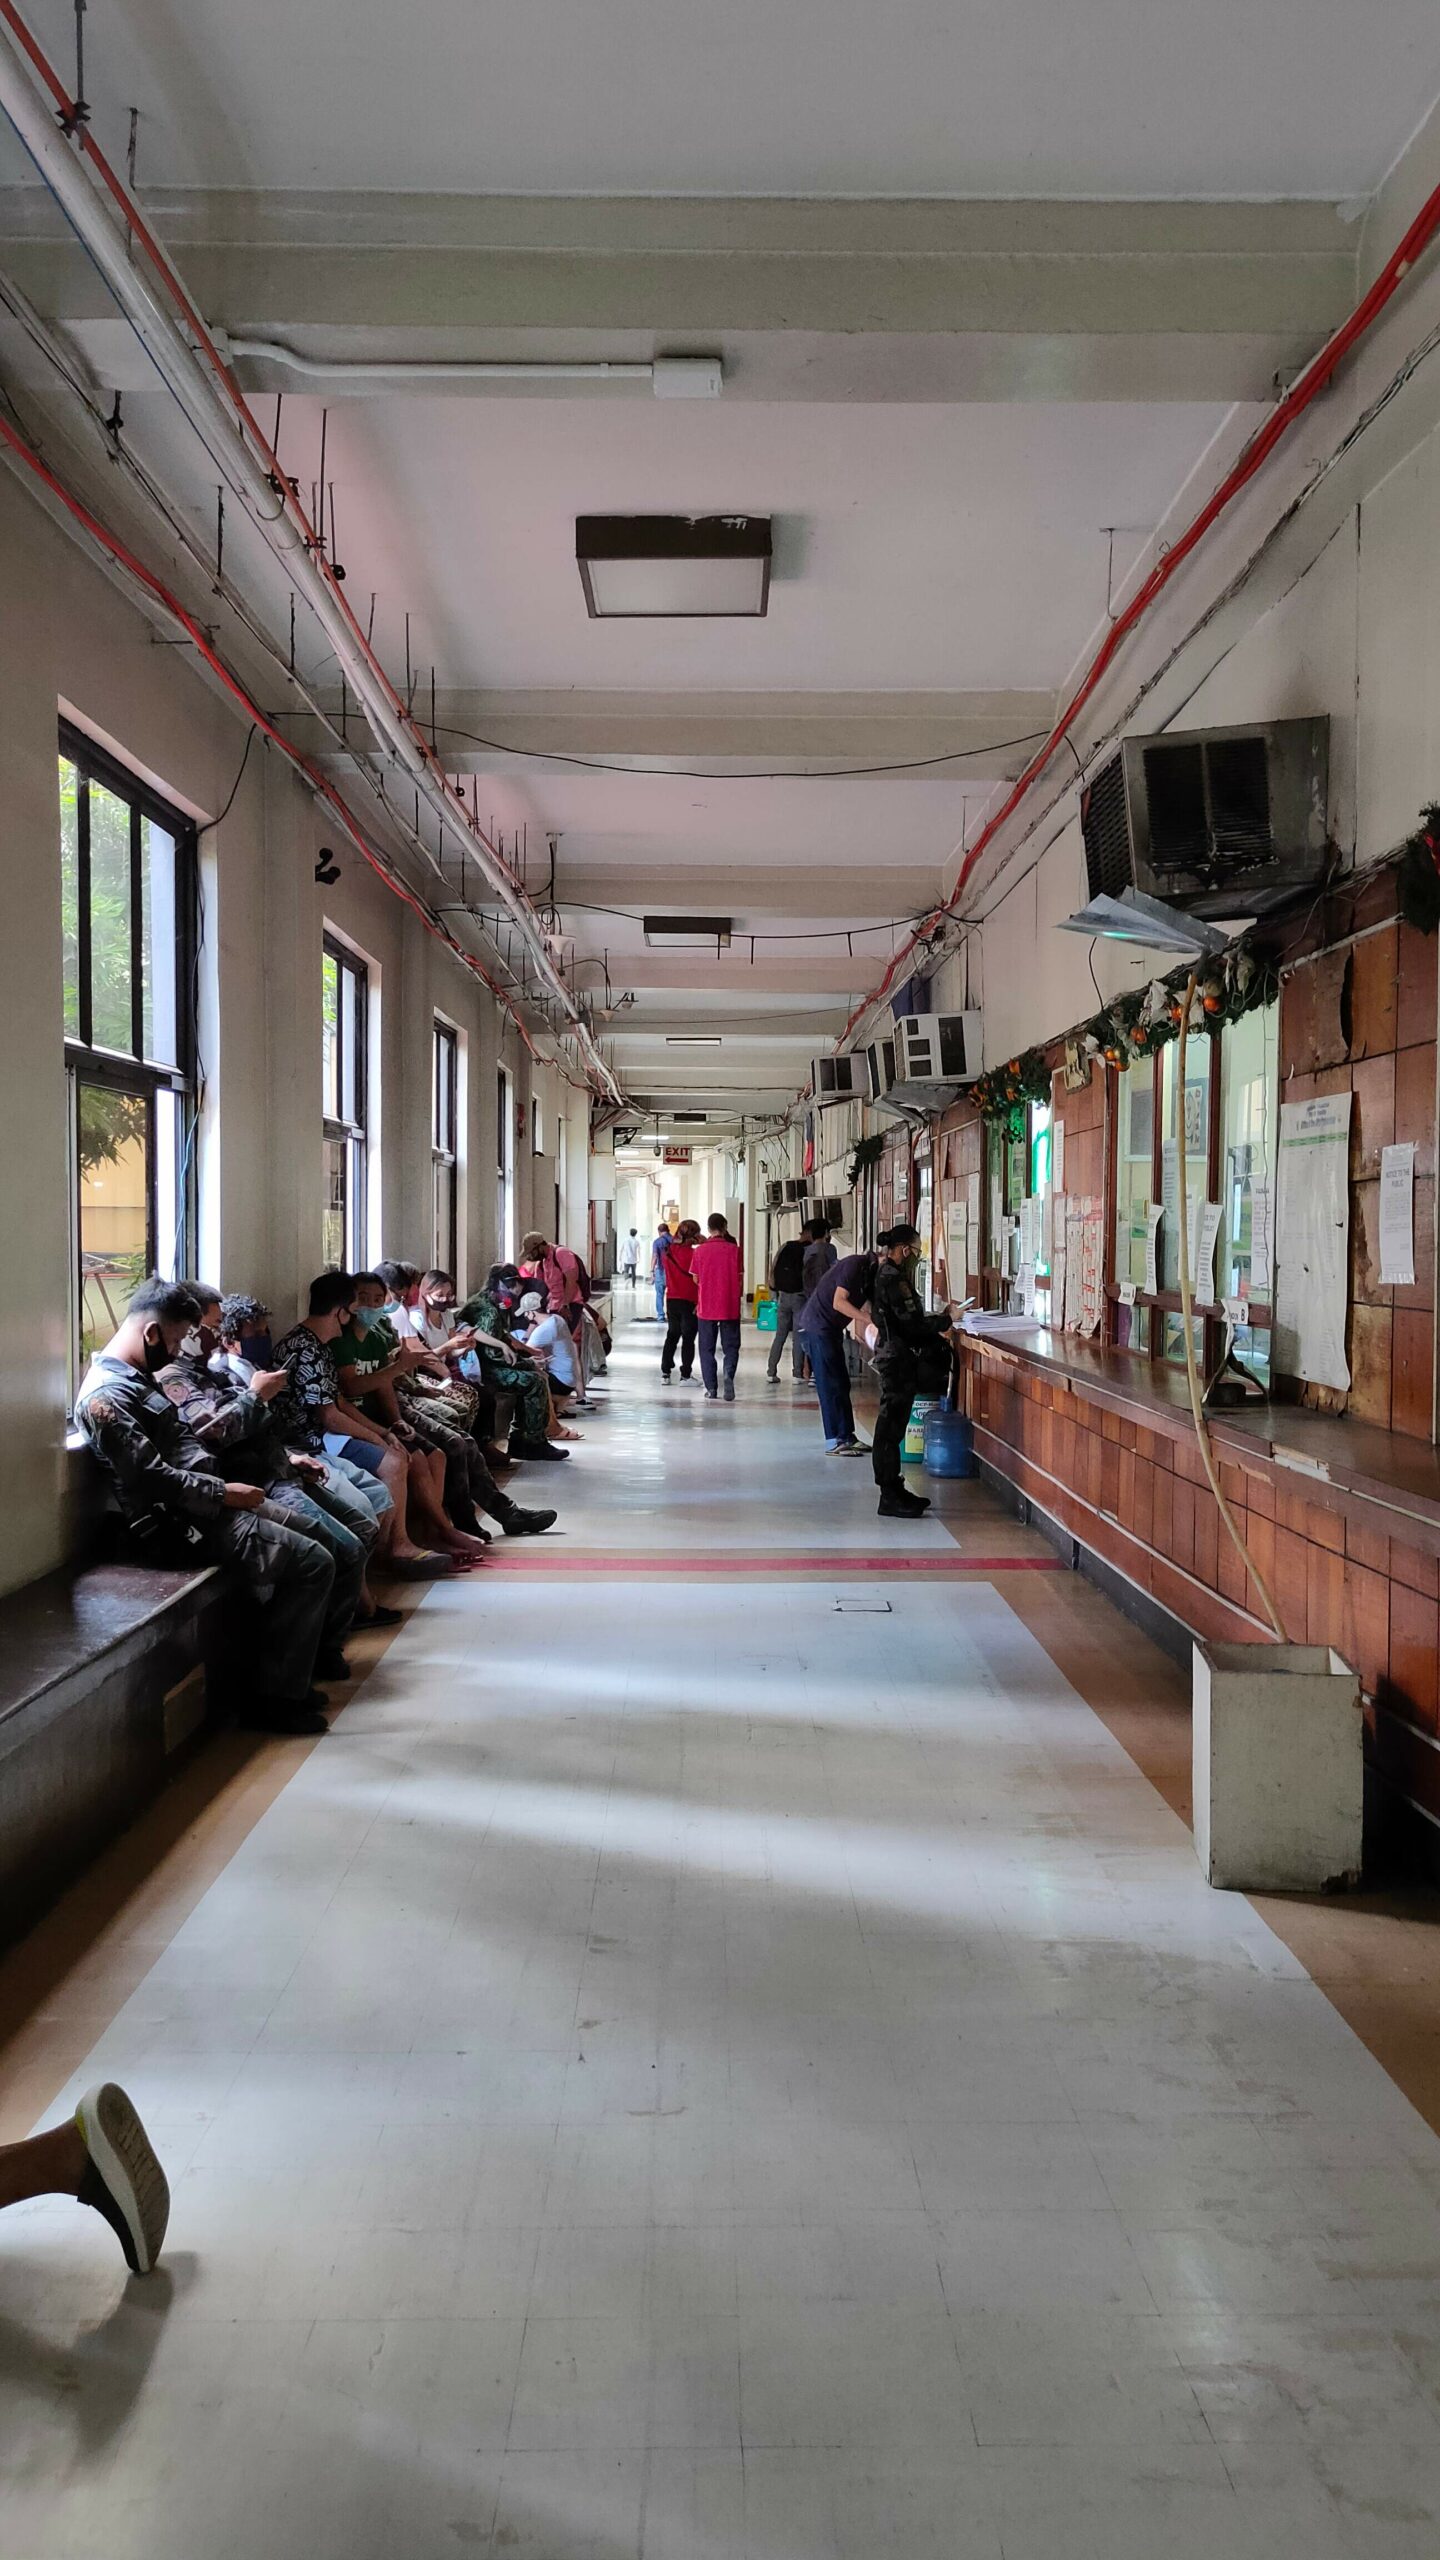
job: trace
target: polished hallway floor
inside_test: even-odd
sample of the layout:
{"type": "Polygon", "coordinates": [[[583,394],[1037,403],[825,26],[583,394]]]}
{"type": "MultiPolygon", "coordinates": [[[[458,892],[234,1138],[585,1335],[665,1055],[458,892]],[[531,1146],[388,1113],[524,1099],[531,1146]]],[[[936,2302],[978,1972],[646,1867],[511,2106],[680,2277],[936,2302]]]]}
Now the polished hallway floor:
{"type": "Polygon", "coordinates": [[[176,2198],[165,2273],[130,2289],[104,2227],[58,2202],[0,2219],[0,2552],[20,2560],[425,2560],[480,2551],[568,2560],[1213,2560],[1431,2560],[1440,2538],[1440,2143],[1250,1902],[1204,1888],[1186,1831],[1022,1619],[1018,1599],[1053,1571],[1036,1541],[963,1486],[919,1533],[877,1521],[867,1469],[822,1456],[812,1404],[767,1385],[749,1332],[735,1409],[654,1382],[655,1329],[624,1329],[608,1390],[558,1488],[566,1534],[426,1598],[323,1744],[281,1756],[287,1776],[114,2014],[73,2078],[124,2077],[165,2150],[176,2198]]]}

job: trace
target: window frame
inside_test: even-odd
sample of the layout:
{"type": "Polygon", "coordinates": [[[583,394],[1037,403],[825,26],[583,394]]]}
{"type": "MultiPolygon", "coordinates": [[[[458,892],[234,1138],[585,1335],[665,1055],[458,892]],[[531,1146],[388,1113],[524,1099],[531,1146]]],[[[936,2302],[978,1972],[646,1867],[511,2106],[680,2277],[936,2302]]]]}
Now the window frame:
{"type": "Polygon", "coordinates": [[[459,1072],[460,1034],[444,1017],[436,1014],[432,1025],[432,1234],[434,1265],[448,1270],[458,1283],[460,1150],[459,1145],[459,1072]],[[446,1234],[441,1234],[440,1189],[442,1175],[449,1174],[446,1234]]]}
{"type": "Polygon", "coordinates": [[[344,1238],[340,1268],[364,1269],[368,1186],[370,973],[367,961],[328,927],[322,932],[322,1125],[324,1150],[338,1144],[343,1150],[344,1189],[341,1210],[344,1238]],[[337,970],[336,1059],[337,1063],[336,1114],[329,1111],[330,1093],[325,1089],[323,995],[325,960],[334,960],[337,970]],[[354,984],[354,1001],[348,1029],[351,1054],[347,1062],[347,1013],[345,986],[347,976],[354,984]],[[348,1117],[343,1110],[347,1100],[352,1108],[348,1117]]]}
{"type": "MultiPolygon", "coordinates": [[[[1184,1349],[1165,1350],[1166,1318],[1184,1319],[1179,1287],[1149,1293],[1137,1286],[1132,1310],[1146,1314],[1146,1342],[1118,1341],[1132,1319],[1131,1309],[1123,1306],[1115,1273],[1118,1248],[1118,1198],[1111,1198],[1108,1217],[1107,1269],[1108,1333],[1110,1341],[1157,1365],[1184,1367],[1184,1349]]],[[[1129,1103],[1128,1079],[1148,1069],[1151,1080],[1151,1203],[1163,1200],[1165,1125],[1164,1098],[1165,1060],[1173,1051],[1178,1078],[1178,1042],[1168,1042],[1150,1057],[1108,1077],[1107,1117],[1111,1163],[1118,1162],[1121,1108],[1129,1103]]],[[[1229,1191],[1225,1176],[1225,1040],[1236,1024],[1191,1031],[1190,1045],[1202,1040],[1209,1044],[1204,1199],[1225,1204],[1229,1191]]],[[[1210,1378],[1223,1357],[1225,1330],[1224,1286],[1214,1312],[1195,1310],[1202,1332],[1201,1374],[1210,1378]]],[[[1273,1332],[1272,1303],[1247,1300],[1244,1325],[1256,1334],[1273,1332]]],[[[1229,1245],[1224,1224],[1216,1252],[1229,1245]]]]}
{"type": "MultiPolygon", "coordinates": [[[[198,826],[194,819],[72,723],[62,718],[57,725],[57,763],[69,763],[76,772],[76,1028],[61,1030],[67,1090],[68,1202],[68,1358],[73,1393],[82,1375],[84,1314],[80,1125],[82,1090],[94,1086],[129,1096],[145,1105],[145,1271],[177,1278],[193,1260],[198,1186],[197,1144],[200,1101],[196,986],[199,926],[198,826]],[[124,803],[129,813],[128,931],[131,1047],[123,1051],[94,1043],[94,1018],[90,788],[92,784],[124,803]],[[173,1061],[150,1057],[145,1052],[145,824],[157,826],[174,845],[173,1061]],[[174,1161],[167,1184],[177,1212],[173,1234],[161,1238],[160,1096],[175,1099],[174,1161]]],[[[157,1017],[157,989],[151,984],[151,1021],[157,1017]]]]}

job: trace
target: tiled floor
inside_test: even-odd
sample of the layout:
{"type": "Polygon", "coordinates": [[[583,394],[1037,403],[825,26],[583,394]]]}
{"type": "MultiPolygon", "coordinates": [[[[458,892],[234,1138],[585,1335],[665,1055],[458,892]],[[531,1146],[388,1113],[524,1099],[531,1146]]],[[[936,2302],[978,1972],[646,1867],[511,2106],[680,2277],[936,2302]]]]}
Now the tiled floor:
{"type": "MultiPolygon", "coordinates": [[[[1440,2143],[1248,1901],[1206,1891],[1185,1830],[1016,1612],[1048,1606],[1037,1574],[883,1576],[861,1568],[891,1550],[953,1561],[950,1532],[878,1523],[864,1467],[822,1457],[812,1411],[764,1385],[751,1339],[734,1411],[649,1384],[654,1334],[624,1334],[606,1410],[563,1475],[565,1573],[497,1572],[428,1596],[340,1721],[244,1824],[74,2076],[123,2075],[164,2143],[176,2194],[166,2273],[128,2291],[104,2228],[57,2203],[0,2222],[0,2551],[12,2560],[364,2560],[528,2552],[546,2560],[1231,2560],[1431,2560],[1440,2542],[1440,2143]],[[647,1556],[730,1557],[716,1576],[646,1575],[647,1556]],[[796,1575],[749,1569],[790,1553],[812,1561],[796,1575]]],[[[960,1486],[948,1506],[1003,1561],[1037,1545],[960,1486]]]]}

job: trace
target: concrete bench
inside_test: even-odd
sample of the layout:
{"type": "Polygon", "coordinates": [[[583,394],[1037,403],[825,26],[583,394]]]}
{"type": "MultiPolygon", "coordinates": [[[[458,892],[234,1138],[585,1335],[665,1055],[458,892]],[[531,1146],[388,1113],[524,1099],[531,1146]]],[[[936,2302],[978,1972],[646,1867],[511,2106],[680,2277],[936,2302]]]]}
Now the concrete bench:
{"type": "Polygon", "coordinates": [[[21,1935],[94,1856],[156,1798],[177,1753],[207,1718],[207,1666],[217,1655],[223,1584],[215,1569],[168,1570],[127,1562],[103,1562],[56,1572],[0,1600],[0,1944],[21,1935]]]}

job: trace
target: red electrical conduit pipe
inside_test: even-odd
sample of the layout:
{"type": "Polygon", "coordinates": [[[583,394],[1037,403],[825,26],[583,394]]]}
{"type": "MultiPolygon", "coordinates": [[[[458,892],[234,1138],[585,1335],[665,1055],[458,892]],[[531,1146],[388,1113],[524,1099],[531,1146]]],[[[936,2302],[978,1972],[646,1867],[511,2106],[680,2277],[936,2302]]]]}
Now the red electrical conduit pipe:
{"type": "Polygon", "coordinates": [[[1132,631],[1149,611],[1182,563],[1196,550],[1224,511],[1258,473],[1293,424],[1302,416],[1389,302],[1408,271],[1440,231],[1440,189],[1434,189],[1366,293],[1248,443],[1235,465],[1153,569],[1111,626],[1071,698],[1002,804],[967,850],[952,893],[923,919],[891,962],[876,988],[852,1011],[839,1037],[838,1048],[890,989],[900,968],[935,924],[953,912],[980,858],[1039,778],[1132,631]]]}
{"type": "Polygon", "coordinates": [[[367,839],[356,816],[328,776],[284,737],[220,656],[197,621],[179,599],[65,485],[4,415],[0,412],[0,443],[51,493],[92,540],[178,623],[234,700],[332,812],[354,846],[388,889],[415,913],[428,931],[480,980],[511,1017],[531,1058],[539,1058],[523,1020],[506,993],[384,862],[367,839]]]}
{"type": "MultiPolygon", "coordinates": [[[[272,481],[281,511],[288,515],[373,676],[385,694],[392,713],[451,808],[503,874],[540,933],[539,918],[521,882],[450,787],[448,775],[362,629],[292,483],[221,356],[209,330],[162,245],[78,111],[76,103],[12,0],[0,0],[0,20],[9,30],[55,106],[57,123],[95,170],[136,244],[140,247],[238,421],[245,438],[272,481]]],[[[68,505],[68,493],[57,487],[56,494],[68,505]]],[[[347,826],[353,822],[337,808],[347,826]]],[[[461,952],[468,965],[479,967],[461,952]]]]}

